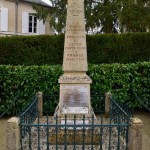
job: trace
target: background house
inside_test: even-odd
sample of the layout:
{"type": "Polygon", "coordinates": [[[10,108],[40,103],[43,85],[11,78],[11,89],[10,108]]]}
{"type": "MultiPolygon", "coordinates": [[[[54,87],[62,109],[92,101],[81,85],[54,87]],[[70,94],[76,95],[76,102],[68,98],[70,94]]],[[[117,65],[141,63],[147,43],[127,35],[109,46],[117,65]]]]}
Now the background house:
{"type": "Polygon", "coordinates": [[[32,7],[33,2],[34,3],[38,3],[45,6],[46,7],[50,7],[49,5],[45,3],[40,0],[0,0],[0,36],[13,35],[32,35],[49,34],[53,34],[53,32],[50,28],[49,26],[49,22],[47,20],[43,25],[43,21],[42,20],[38,20],[36,16],[33,15],[35,12],[32,7]]]}

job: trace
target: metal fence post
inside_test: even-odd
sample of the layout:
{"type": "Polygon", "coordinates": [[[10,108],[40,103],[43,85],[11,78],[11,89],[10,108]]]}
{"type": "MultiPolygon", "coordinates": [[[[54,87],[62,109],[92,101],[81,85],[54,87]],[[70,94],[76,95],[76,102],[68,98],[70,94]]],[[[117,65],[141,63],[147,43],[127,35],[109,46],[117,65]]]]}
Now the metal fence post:
{"type": "Polygon", "coordinates": [[[129,144],[129,150],[142,150],[142,142],[143,132],[142,134],[143,123],[140,119],[136,118],[132,118],[131,121],[131,126],[129,128],[129,140],[128,138],[129,144]]]}
{"type": "Polygon", "coordinates": [[[38,98],[38,107],[39,117],[41,118],[43,115],[43,96],[42,92],[38,92],[37,94],[38,98]]]}
{"type": "Polygon", "coordinates": [[[19,118],[15,117],[13,117],[7,121],[6,128],[6,150],[19,150],[20,142],[20,131],[19,122],[19,118]]]}
{"type": "Polygon", "coordinates": [[[105,94],[105,117],[108,118],[109,117],[110,107],[110,99],[112,95],[109,91],[108,93],[105,94]]]}

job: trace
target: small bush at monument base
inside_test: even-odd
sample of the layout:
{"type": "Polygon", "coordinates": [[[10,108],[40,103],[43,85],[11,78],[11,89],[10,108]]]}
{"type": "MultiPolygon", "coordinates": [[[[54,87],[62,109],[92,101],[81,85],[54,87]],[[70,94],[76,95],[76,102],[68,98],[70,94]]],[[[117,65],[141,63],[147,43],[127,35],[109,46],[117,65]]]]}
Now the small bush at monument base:
{"type": "MultiPolygon", "coordinates": [[[[0,65],[0,113],[4,112],[12,103],[14,107],[9,111],[9,114],[13,114],[19,111],[20,107],[25,107],[32,99],[30,98],[39,91],[43,91],[43,94],[54,95],[54,96],[59,94],[59,85],[58,81],[59,77],[63,74],[61,65],[47,66],[48,65],[42,66],[18,66],[4,65],[0,65]],[[18,98],[14,103],[14,98],[18,93],[18,98]]],[[[102,96],[103,94],[109,91],[113,94],[113,98],[119,101],[124,102],[129,106],[134,107],[141,107],[138,102],[132,94],[130,90],[135,89],[138,94],[146,94],[150,93],[150,62],[140,62],[142,63],[120,64],[108,64],[94,65],[90,64],[88,74],[91,78],[93,82],[91,85],[91,91],[100,92],[102,96]]],[[[54,109],[58,103],[59,99],[54,98],[50,106],[54,109]]],[[[92,99],[93,107],[97,107],[96,103],[97,98],[92,99]]]]}

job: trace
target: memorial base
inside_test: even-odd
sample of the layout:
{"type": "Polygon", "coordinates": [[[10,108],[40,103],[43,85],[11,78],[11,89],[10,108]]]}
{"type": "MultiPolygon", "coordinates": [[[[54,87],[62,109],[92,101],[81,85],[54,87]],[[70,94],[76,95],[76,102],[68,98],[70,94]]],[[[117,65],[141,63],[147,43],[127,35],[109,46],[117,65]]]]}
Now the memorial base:
{"type": "MultiPolygon", "coordinates": [[[[70,126],[68,125],[77,125],[81,126],[88,125],[92,125],[92,123],[96,122],[96,117],[92,108],[89,109],[88,112],[86,110],[83,114],[83,110],[81,114],[81,111],[74,113],[62,113],[64,114],[60,113],[62,114],[59,113],[63,111],[58,110],[60,109],[59,106],[59,104],[56,108],[54,115],[54,117],[53,124],[64,125],[64,126],[66,125],[70,126]]],[[[74,107],[71,108],[74,110],[74,107]]],[[[72,129],[71,127],[68,129],[72,129]]]]}
{"type": "Polygon", "coordinates": [[[58,114],[60,115],[63,114],[89,114],[91,108],[90,95],[90,85],[92,81],[91,80],[86,74],[74,73],[69,74],[69,75],[65,73],[64,75],[60,77],[59,81],[60,85],[60,89],[59,106],[58,114]]]}
{"type": "Polygon", "coordinates": [[[91,144],[95,145],[99,145],[101,139],[100,138],[100,131],[97,129],[91,130],[93,129],[85,129],[75,130],[65,129],[61,129],[56,131],[55,129],[54,129],[50,131],[50,134],[49,141],[51,145],[66,145],[64,144],[70,145],[74,145],[75,142],[75,145],[82,145],[84,143],[86,145],[91,145],[91,144]]]}

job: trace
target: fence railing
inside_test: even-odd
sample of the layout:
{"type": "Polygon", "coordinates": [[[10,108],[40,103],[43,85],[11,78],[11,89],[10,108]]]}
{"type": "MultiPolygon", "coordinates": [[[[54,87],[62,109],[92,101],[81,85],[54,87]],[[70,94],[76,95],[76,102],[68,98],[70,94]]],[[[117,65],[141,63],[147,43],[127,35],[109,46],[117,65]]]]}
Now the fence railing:
{"type": "Polygon", "coordinates": [[[100,150],[108,149],[112,150],[110,149],[126,150],[128,146],[128,130],[129,124],[119,124],[109,123],[104,119],[102,115],[98,117],[96,121],[94,116],[92,116],[88,118],[84,115],[80,116],[79,120],[78,116],[74,115],[72,120],[72,124],[71,125],[68,121],[69,118],[66,114],[62,124],[60,121],[60,117],[56,115],[56,117],[54,121],[50,116],[46,115],[45,120],[43,120],[38,117],[37,121],[33,123],[31,122],[26,123],[22,123],[20,124],[22,128],[20,129],[27,129],[28,133],[25,137],[21,139],[21,150],[30,149],[43,149],[47,150],[54,149],[58,150],[59,149],[78,149],[80,146],[80,149],[91,149],[95,150],[97,146],[100,150]],[[126,137],[122,137],[122,132],[126,133],[126,137]]]}
{"type": "MultiPolygon", "coordinates": [[[[6,128],[6,141],[7,145],[6,150],[14,150],[18,149],[25,150],[60,150],[58,149],[69,150],[71,149],[76,150],[83,150],[87,149],[94,150],[138,150],[142,150],[142,130],[143,124],[141,120],[137,118],[130,118],[130,114],[125,111],[125,107],[123,108],[114,100],[112,98],[111,93],[106,93],[105,102],[104,99],[98,104],[104,103],[104,109],[106,113],[102,114],[102,108],[101,107],[100,114],[95,117],[94,113],[86,114],[67,115],[63,114],[59,115],[55,113],[56,114],[50,117],[50,112],[47,112],[46,116],[43,116],[43,97],[41,92],[38,92],[37,96],[34,99],[30,105],[20,114],[20,118],[13,117],[7,121],[6,128]]],[[[99,106],[96,108],[100,108],[99,106]]]]}
{"type": "MultiPolygon", "coordinates": [[[[36,96],[34,96],[32,103],[28,106],[26,108],[24,111],[25,112],[20,113],[20,124],[24,123],[27,124],[34,123],[35,121],[38,116],[38,97],[36,96]]],[[[20,132],[21,130],[20,134],[21,138],[25,137],[26,133],[30,131],[29,130],[26,126],[22,126],[21,124],[20,129],[21,129],[20,132]]]]}
{"type": "MultiPolygon", "coordinates": [[[[41,149],[47,150],[56,149],[56,150],[61,149],[81,149],[106,150],[104,149],[112,150],[110,149],[127,150],[128,148],[128,141],[129,143],[128,136],[130,115],[125,112],[113,99],[110,99],[110,110],[109,115],[106,119],[104,116],[105,105],[105,98],[100,98],[101,102],[99,102],[97,108],[100,108],[100,110],[97,109],[97,112],[96,119],[94,114],[84,114],[86,115],[81,114],[71,115],[71,117],[67,115],[60,116],[56,114],[55,118],[52,117],[50,111],[46,112],[44,109],[43,113],[46,115],[41,118],[38,112],[38,101],[36,96],[32,103],[20,116],[20,150],[32,149],[36,149],[40,150],[41,149]],[[98,106],[101,105],[103,106],[98,106]]],[[[48,109],[49,102],[54,98],[49,98],[47,95],[42,97],[47,99],[43,100],[47,103],[42,105],[48,109]]]]}
{"type": "Polygon", "coordinates": [[[130,108],[124,104],[123,108],[122,106],[121,108],[122,103],[120,106],[111,96],[110,101],[110,121],[113,121],[115,123],[126,123],[128,124],[132,115],[132,112],[130,108]]]}

